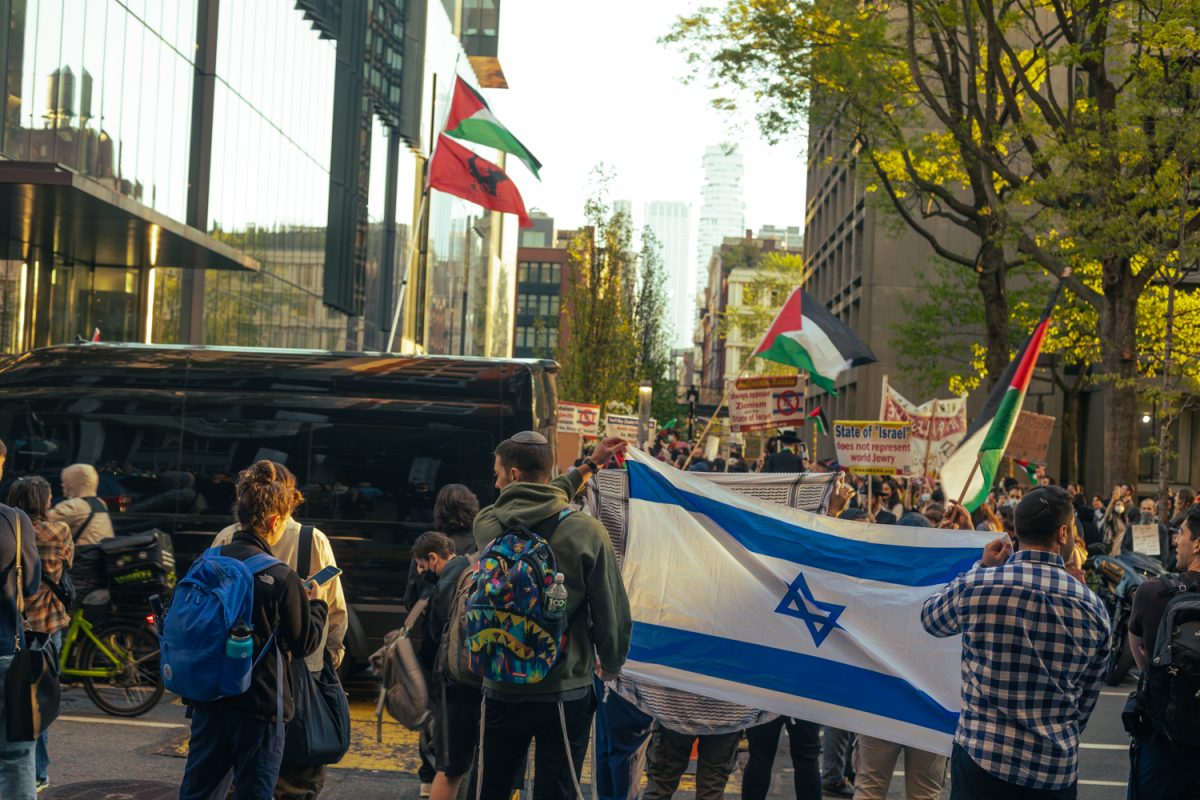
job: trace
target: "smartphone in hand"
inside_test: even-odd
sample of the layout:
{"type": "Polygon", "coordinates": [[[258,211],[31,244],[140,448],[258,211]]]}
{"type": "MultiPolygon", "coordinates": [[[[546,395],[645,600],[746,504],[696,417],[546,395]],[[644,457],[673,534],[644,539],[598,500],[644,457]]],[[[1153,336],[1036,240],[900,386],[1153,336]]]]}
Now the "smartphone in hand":
{"type": "Polygon", "coordinates": [[[335,566],[327,566],[305,580],[304,583],[310,586],[320,586],[325,584],[334,578],[342,574],[343,570],[335,566]]]}

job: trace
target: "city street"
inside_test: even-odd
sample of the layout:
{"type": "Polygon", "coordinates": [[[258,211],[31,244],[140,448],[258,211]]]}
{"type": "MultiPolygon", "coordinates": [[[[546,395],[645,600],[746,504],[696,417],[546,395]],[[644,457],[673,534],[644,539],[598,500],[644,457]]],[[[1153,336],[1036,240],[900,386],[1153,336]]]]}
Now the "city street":
{"type": "MultiPolygon", "coordinates": [[[[185,763],[187,726],[182,706],[169,697],[144,717],[128,720],[102,715],[78,688],[65,693],[63,712],[51,731],[51,789],[41,796],[50,800],[102,800],[108,792],[82,791],[88,783],[107,781],[111,791],[128,786],[131,781],[146,782],[147,793],[136,796],[150,800],[172,796],[164,786],[177,787],[185,763]]],[[[338,767],[330,770],[322,797],[328,800],[388,800],[418,798],[416,736],[385,718],[382,743],[377,743],[373,701],[367,691],[354,691],[352,751],[338,767]]],[[[1105,688],[1084,739],[1079,790],[1079,800],[1116,800],[1125,796],[1127,761],[1126,737],[1121,728],[1120,712],[1132,682],[1117,689],[1105,688]]],[[[785,740],[776,761],[771,798],[792,798],[790,769],[785,740]]],[[[902,764],[892,784],[889,798],[904,798],[902,764]]],[[[727,789],[727,797],[739,796],[740,776],[736,772],[727,789]]],[[[684,779],[677,797],[692,798],[690,776],[684,779]]],[[[584,769],[584,787],[590,786],[590,769],[584,769]]]]}

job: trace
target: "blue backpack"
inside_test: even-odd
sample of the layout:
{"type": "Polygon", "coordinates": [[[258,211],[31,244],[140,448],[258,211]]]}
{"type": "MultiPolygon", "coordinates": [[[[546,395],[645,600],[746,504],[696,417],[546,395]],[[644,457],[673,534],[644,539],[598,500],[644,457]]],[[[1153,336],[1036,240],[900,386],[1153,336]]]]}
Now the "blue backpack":
{"type": "Polygon", "coordinates": [[[572,512],[568,509],[531,529],[521,526],[506,530],[486,547],[480,557],[473,590],[467,599],[465,619],[466,639],[471,671],[480,677],[501,683],[532,684],[542,681],[559,659],[565,646],[568,623],[563,612],[565,599],[557,604],[547,595],[556,582],[557,562],[548,540],[560,521],[572,512]]]}
{"type": "Polygon", "coordinates": [[[179,583],[164,621],[161,639],[161,668],[166,688],[189,700],[203,702],[243,694],[250,686],[252,672],[274,643],[274,631],[255,659],[227,654],[227,643],[234,628],[241,626],[252,630],[253,588],[254,576],[280,562],[269,554],[261,553],[243,561],[222,555],[220,546],[205,551],[179,583]]]}

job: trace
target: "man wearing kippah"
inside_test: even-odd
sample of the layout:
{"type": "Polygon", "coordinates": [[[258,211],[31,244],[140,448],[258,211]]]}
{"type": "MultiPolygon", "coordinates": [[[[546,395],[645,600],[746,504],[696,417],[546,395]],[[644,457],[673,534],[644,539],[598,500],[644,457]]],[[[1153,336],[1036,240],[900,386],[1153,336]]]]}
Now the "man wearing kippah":
{"type": "Polygon", "coordinates": [[[484,800],[509,800],[511,780],[531,741],[536,741],[534,797],[575,797],[596,706],[592,674],[604,680],[614,679],[625,662],[630,644],[632,623],[629,603],[609,537],[600,522],[586,514],[563,513],[585,479],[627,445],[619,438],[604,439],[581,466],[552,481],[555,453],[546,438],[534,431],[524,431],[500,443],[495,452],[496,487],[501,491],[496,503],[480,512],[473,527],[480,551],[505,532],[519,526],[536,530],[550,521],[557,520],[548,539],[568,594],[563,615],[567,622],[564,651],[540,682],[522,684],[485,680],[480,785],[484,800]]]}

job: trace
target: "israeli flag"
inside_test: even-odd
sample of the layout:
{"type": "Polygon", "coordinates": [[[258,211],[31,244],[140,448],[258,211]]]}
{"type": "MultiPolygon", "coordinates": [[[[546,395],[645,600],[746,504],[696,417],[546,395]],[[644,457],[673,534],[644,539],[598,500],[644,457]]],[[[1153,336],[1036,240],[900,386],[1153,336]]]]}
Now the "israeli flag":
{"type": "Polygon", "coordinates": [[[938,639],[926,633],[919,618],[924,599],[977,562],[990,536],[973,532],[867,524],[821,516],[735,494],[632,450],[629,455],[629,534],[622,572],[632,608],[634,638],[625,672],[658,684],[949,755],[960,709],[961,638],[938,639]]]}

